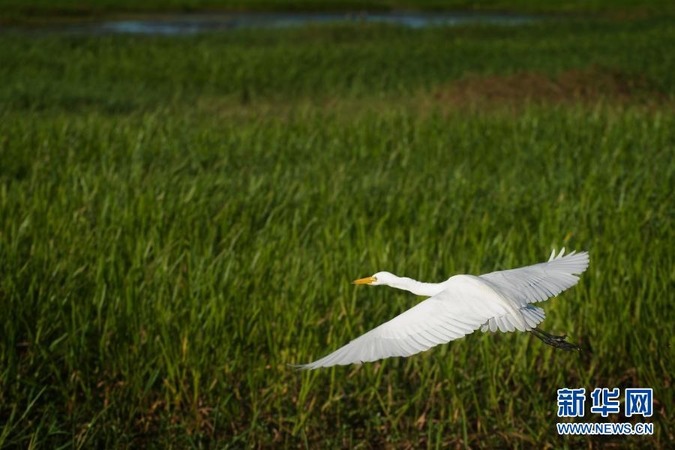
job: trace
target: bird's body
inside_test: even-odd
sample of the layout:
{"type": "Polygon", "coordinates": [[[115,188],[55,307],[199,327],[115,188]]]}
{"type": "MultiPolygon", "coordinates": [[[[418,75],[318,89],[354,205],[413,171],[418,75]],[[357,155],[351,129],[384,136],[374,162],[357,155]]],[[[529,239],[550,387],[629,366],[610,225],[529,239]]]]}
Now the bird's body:
{"type": "Polygon", "coordinates": [[[479,329],[483,331],[529,331],[550,345],[569,350],[577,347],[564,341],[564,337],[551,336],[535,327],[545,318],[544,310],[531,304],[545,300],[576,284],[579,276],[588,266],[589,258],[587,252],[564,254],[564,249],[557,255],[553,252],[548,262],[537,264],[516,269],[494,272],[479,276],[467,275],[456,275],[441,283],[425,283],[383,272],[355,281],[355,284],[386,285],[429,298],[387,322],[366,333],[325,357],[299,367],[309,369],[373,361],[394,356],[409,356],[462,337],[479,329]]]}

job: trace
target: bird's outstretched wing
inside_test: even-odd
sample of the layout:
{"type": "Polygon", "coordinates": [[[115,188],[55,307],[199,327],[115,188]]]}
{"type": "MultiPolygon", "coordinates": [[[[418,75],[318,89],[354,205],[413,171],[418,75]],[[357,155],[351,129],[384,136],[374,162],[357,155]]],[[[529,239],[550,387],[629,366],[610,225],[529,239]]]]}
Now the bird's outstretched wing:
{"type": "Polygon", "coordinates": [[[385,323],[357,338],[341,348],[323,358],[311,363],[297,366],[302,369],[313,369],[330,366],[373,361],[394,356],[409,356],[464,336],[476,330],[490,318],[503,315],[507,312],[502,302],[496,301],[494,292],[475,277],[469,276],[457,276],[450,280],[455,280],[443,292],[431,297],[385,323]]]}
{"type": "Polygon", "coordinates": [[[515,269],[493,272],[479,276],[493,288],[521,307],[527,306],[527,304],[542,301],[554,296],[575,285],[579,279],[577,275],[583,273],[589,265],[589,256],[587,252],[564,254],[564,248],[556,255],[553,250],[548,262],[541,263],[515,269]]]}

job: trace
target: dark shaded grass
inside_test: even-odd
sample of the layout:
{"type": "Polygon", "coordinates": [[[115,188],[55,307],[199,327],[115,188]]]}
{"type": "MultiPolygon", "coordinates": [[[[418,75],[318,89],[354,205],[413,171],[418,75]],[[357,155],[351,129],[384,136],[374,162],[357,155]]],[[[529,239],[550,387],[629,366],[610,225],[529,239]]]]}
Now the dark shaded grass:
{"type": "Polygon", "coordinates": [[[239,107],[262,102],[317,101],[339,99],[361,99],[386,98],[396,102],[418,93],[432,91],[440,85],[447,86],[465,78],[507,76],[528,72],[554,78],[571,70],[596,70],[601,78],[606,73],[628,79],[641,79],[636,90],[672,98],[674,63],[667,50],[675,41],[675,36],[669,20],[646,20],[631,23],[593,22],[554,23],[521,27],[472,27],[415,31],[383,26],[309,28],[279,32],[268,30],[234,32],[230,34],[172,38],[125,36],[92,38],[36,36],[32,38],[5,36],[1,37],[0,104],[4,108],[30,110],[102,111],[123,115],[136,110],[153,110],[171,103],[178,107],[211,98],[239,107]]]}
{"type": "Polygon", "coordinates": [[[472,11],[513,12],[571,14],[600,14],[612,17],[631,17],[658,16],[675,12],[671,2],[664,0],[616,0],[612,1],[600,0],[569,0],[561,2],[539,2],[531,0],[484,0],[479,2],[464,0],[261,0],[146,0],[142,2],[127,0],[97,0],[93,1],[71,0],[0,0],[0,18],[6,21],[22,21],[97,17],[116,14],[151,13],[229,12],[312,11],[388,11],[413,10],[434,11],[472,11]]]}

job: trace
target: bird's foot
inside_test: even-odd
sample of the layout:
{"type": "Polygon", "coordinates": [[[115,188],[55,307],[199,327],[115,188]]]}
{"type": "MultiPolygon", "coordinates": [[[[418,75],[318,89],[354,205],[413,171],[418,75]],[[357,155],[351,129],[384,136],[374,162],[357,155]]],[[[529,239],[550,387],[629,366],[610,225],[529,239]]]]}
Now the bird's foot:
{"type": "Polygon", "coordinates": [[[546,344],[551,346],[557,348],[567,351],[581,351],[581,348],[577,345],[566,340],[566,335],[559,336],[555,335],[552,335],[537,328],[533,328],[530,332],[535,336],[541,340],[546,344]]]}

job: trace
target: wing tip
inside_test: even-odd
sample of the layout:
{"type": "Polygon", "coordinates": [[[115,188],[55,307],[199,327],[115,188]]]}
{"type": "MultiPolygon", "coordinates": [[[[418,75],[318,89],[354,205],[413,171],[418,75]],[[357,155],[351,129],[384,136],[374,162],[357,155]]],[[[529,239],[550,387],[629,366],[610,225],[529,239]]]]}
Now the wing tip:
{"type": "Polygon", "coordinates": [[[575,250],[570,252],[564,255],[565,247],[562,247],[561,251],[556,254],[556,250],[554,247],[548,262],[560,260],[567,260],[571,263],[575,263],[579,266],[574,268],[577,269],[571,273],[576,274],[580,274],[584,272],[588,267],[590,263],[590,257],[589,252],[585,250],[578,252],[575,250]]]}
{"type": "Polygon", "coordinates": [[[562,247],[558,253],[554,246],[551,253],[549,257],[549,261],[565,258],[568,258],[573,256],[580,257],[584,257],[589,258],[589,251],[585,250],[581,251],[574,250],[565,254],[566,247],[562,247]]]}

